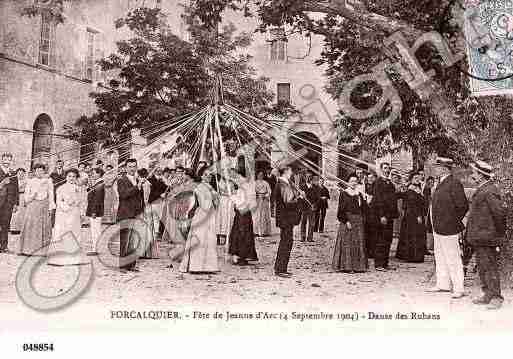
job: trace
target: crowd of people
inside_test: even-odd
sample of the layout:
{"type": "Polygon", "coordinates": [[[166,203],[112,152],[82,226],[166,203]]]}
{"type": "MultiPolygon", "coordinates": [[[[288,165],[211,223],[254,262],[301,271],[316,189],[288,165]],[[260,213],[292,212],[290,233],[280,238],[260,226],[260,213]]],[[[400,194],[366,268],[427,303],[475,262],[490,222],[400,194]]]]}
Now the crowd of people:
{"type": "MultiPolygon", "coordinates": [[[[89,255],[97,254],[97,242],[102,232],[102,223],[118,223],[120,227],[119,242],[120,268],[121,272],[138,271],[137,258],[159,258],[159,241],[166,241],[184,246],[177,270],[190,273],[214,273],[219,271],[217,246],[225,245],[232,265],[245,266],[259,260],[254,239],[271,235],[273,216],[281,234],[274,267],[275,276],[288,278],[293,275],[288,268],[294,237],[294,227],[299,225],[299,241],[314,242],[314,233],[323,233],[331,194],[321,177],[309,172],[296,173],[288,166],[258,172],[254,181],[247,177],[244,169],[229,168],[215,171],[205,162],[200,162],[194,170],[181,167],[148,169],[138,167],[137,159],[128,159],[119,174],[110,166],[105,166],[99,161],[93,166],[82,162],[78,167],[65,170],[63,161],[57,161],[55,170],[48,174],[44,165],[34,164],[31,176],[27,178],[25,169],[11,170],[12,154],[3,154],[0,166],[0,251],[7,252],[8,228],[17,228],[20,232],[18,255],[44,254],[40,251],[68,231],[79,237],[85,217],[89,226],[92,245],[89,255]],[[137,228],[134,219],[143,219],[144,229],[137,228]]],[[[394,237],[398,239],[396,259],[420,264],[427,255],[434,255],[436,264],[436,285],[430,292],[451,292],[454,299],[464,297],[462,243],[471,247],[475,253],[484,295],[473,302],[498,309],[502,303],[496,253],[505,232],[505,216],[503,204],[493,178],[492,168],[481,160],[473,164],[473,180],[477,188],[469,213],[469,203],[462,184],[451,172],[452,160],[440,157],[434,169],[434,176],[426,178],[423,171],[410,172],[406,178],[393,170],[389,163],[381,163],[379,173],[360,165],[340,186],[336,213],[339,224],[333,252],[332,266],[335,271],[348,273],[363,272],[369,270],[369,259],[373,259],[376,272],[398,269],[390,264],[391,245],[394,237]],[[462,225],[467,216],[467,226],[462,225]]]]}

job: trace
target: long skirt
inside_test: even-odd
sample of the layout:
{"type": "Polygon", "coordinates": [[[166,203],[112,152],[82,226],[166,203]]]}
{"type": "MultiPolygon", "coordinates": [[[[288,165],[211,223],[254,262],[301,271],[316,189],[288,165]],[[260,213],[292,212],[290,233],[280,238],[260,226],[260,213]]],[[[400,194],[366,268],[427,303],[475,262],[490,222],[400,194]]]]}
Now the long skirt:
{"type": "Polygon", "coordinates": [[[158,215],[152,211],[152,206],[150,205],[145,208],[142,217],[145,224],[142,230],[143,235],[145,240],[145,248],[144,252],[141,257],[147,259],[157,259],[159,254],[159,246],[156,240],[156,227],[155,222],[156,222],[154,217],[158,215]]]}
{"type": "Polygon", "coordinates": [[[105,187],[104,210],[104,214],[101,220],[105,223],[111,224],[116,223],[117,202],[117,198],[114,187],[110,186],[111,187],[105,187]]]}
{"type": "Polygon", "coordinates": [[[22,202],[20,198],[20,203],[18,207],[17,206],[17,211],[12,214],[12,216],[10,226],[10,230],[14,232],[20,232],[22,228],[25,219],[26,211],[26,206],[22,202]]]}
{"type": "Polygon", "coordinates": [[[334,250],[334,253],[332,266],[335,271],[353,271],[362,272],[368,270],[368,263],[365,246],[363,220],[362,216],[358,215],[348,214],[348,219],[352,226],[353,227],[349,230],[345,223],[340,223],[334,250]]]}
{"type": "Polygon", "coordinates": [[[235,209],[235,214],[234,223],[230,234],[229,253],[230,255],[234,255],[243,260],[250,260],[254,261],[258,260],[255,244],[252,215],[249,210],[243,213],[242,213],[235,209]]]}
{"type": "Polygon", "coordinates": [[[255,234],[259,236],[267,236],[271,234],[271,215],[270,202],[268,198],[262,197],[257,197],[257,205],[254,217],[254,226],[255,234]]]}
{"type": "Polygon", "coordinates": [[[188,233],[188,237],[185,243],[184,254],[179,267],[179,272],[219,272],[217,253],[217,240],[215,232],[215,218],[211,217],[210,213],[200,208],[198,208],[191,222],[190,229],[188,233]]]}
{"type": "Polygon", "coordinates": [[[220,235],[229,236],[234,220],[234,205],[232,200],[227,196],[221,194],[218,208],[216,212],[216,233],[220,235]]]}
{"type": "Polygon", "coordinates": [[[162,215],[161,220],[164,225],[164,230],[163,234],[162,239],[169,242],[173,242],[177,240],[177,210],[176,212],[177,202],[175,198],[169,196],[163,200],[162,209],[162,215]]]}
{"type": "Polygon", "coordinates": [[[85,254],[84,242],[81,235],[81,230],[82,220],[81,215],[83,208],[76,207],[66,212],[57,209],[55,215],[55,222],[53,234],[49,249],[49,253],[48,264],[53,265],[61,265],[59,266],[86,264],[92,262],[85,254]],[[56,255],[52,255],[52,253],[60,253],[56,255]]]}
{"type": "Polygon", "coordinates": [[[420,263],[424,262],[424,256],[426,252],[426,231],[423,223],[419,224],[416,216],[410,216],[406,214],[403,218],[401,224],[401,232],[396,251],[396,258],[410,262],[416,263],[420,263]]]}
{"type": "Polygon", "coordinates": [[[46,255],[48,249],[47,247],[51,239],[52,231],[51,218],[49,210],[49,199],[43,200],[33,200],[27,204],[25,216],[21,231],[19,246],[19,253],[27,255],[46,255]]]}

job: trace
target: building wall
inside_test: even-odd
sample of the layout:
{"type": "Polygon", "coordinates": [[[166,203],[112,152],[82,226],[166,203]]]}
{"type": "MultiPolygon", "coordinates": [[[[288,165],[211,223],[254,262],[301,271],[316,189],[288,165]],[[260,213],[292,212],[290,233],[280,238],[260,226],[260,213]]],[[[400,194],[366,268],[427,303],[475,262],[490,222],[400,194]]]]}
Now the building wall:
{"type": "MultiPolygon", "coordinates": [[[[321,56],[323,36],[312,35],[311,39],[304,35],[298,34],[292,34],[287,36],[286,60],[271,60],[271,38],[268,34],[254,33],[258,22],[252,18],[244,18],[241,14],[228,13],[225,21],[232,21],[238,29],[253,33],[253,41],[248,50],[253,57],[252,62],[257,71],[261,75],[269,78],[269,89],[274,92],[276,97],[278,83],[290,83],[291,92],[291,104],[300,111],[300,116],[294,116],[287,119],[288,123],[282,125],[295,133],[302,132],[310,132],[316,135],[323,145],[322,162],[323,173],[336,176],[337,158],[336,154],[337,142],[337,136],[332,133],[333,129],[330,125],[334,120],[338,111],[338,105],[324,89],[327,79],[324,74],[325,68],[314,63],[321,56]]],[[[278,146],[274,146],[272,153],[274,162],[287,156],[279,150],[278,146]]]]}
{"type": "MultiPolygon", "coordinates": [[[[51,116],[54,134],[65,134],[64,125],[72,125],[80,116],[92,114],[97,108],[89,96],[90,92],[102,89],[96,85],[106,82],[106,75],[96,66],[92,80],[85,80],[85,63],[87,51],[87,31],[95,31],[95,61],[116,50],[115,42],[128,36],[126,30],[115,28],[114,21],[123,16],[132,8],[140,6],[141,0],[73,0],[64,2],[65,23],[55,26],[52,56],[50,66],[39,65],[39,50],[41,31],[41,16],[29,17],[21,15],[22,9],[33,0],[1,0],[0,5],[0,128],[15,128],[24,132],[17,132],[1,130],[1,134],[7,134],[6,141],[0,141],[0,152],[11,151],[15,156],[16,166],[30,168],[32,145],[32,132],[35,119],[42,113],[51,116]]],[[[78,161],[79,145],[61,137],[54,137],[51,153],[60,155],[50,157],[49,161],[52,165],[59,157],[73,163],[78,161]]],[[[146,5],[151,7],[157,0],[145,0],[146,5]]]]}
{"type": "MultiPolygon", "coordinates": [[[[38,65],[38,58],[41,24],[41,16],[31,18],[21,15],[21,10],[30,0],[2,0],[0,6],[0,127],[11,127],[28,132],[8,132],[7,141],[0,142],[0,151],[9,150],[15,154],[17,166],[30,167],[32,140],[31,132],[37,115],[44,114],[50,116],[55,134],[64,134],[64,126],[73,124],[80,115],[89,115],[97,109],[89,96],[90,92],[98,90],[98,83],[106,83],[106,75],[96,69],[92,81],[84,80],[88,29],[97,32],[96,41],[95,60],[116,51],[115,41],[128,37],[128,32],[114,28],[114,21],[123,16],[131,9],[142,5],[157,6],[157,0],[79,0],[65,1],[65,22],[56,26],[52,63],[50,67],[38,65]]],[[[324,68],[315,65],[314,61],[319,58],[322,48],[322,37],[312,35],[311,42],[307,37],[297,34],[288,37],[286,61],[271,61],[269,37],[265,34],[254,34],[252,44],[248,50],[253,56],[253,63],[259,74],[270,78],[270,89],[276,93],[277,84],[282,82],[291,84],[291,102],[303,115],[300,120],[311,124],[294,124],[300,118],[291,118],[289,124],[295,132],[306,131],[316,134],[321,140],[327,138],[328,124],[337,112],[337,105],[323,89],[325,85],[324,68]]],[[[160,4],[175,33],[185,37],[184,27],[180,17],[182,11],[179,0],[162,0],[160,4]]],[[[50,152],[55,153],[70,148],[58,157],[77,162],[79,145],[55,136],[50,152]]],[[[256,20],[245,18],[239,14],[227,13],[224,19],[234,22],[238,29],[253,32],[257,26],[256,20]]],[[[326,145],[323,149],[323,164],[326,172],[337,161],[326,145]]],[[[56,162],[57,156],[52,156],[50,163],[56,162]]]]}

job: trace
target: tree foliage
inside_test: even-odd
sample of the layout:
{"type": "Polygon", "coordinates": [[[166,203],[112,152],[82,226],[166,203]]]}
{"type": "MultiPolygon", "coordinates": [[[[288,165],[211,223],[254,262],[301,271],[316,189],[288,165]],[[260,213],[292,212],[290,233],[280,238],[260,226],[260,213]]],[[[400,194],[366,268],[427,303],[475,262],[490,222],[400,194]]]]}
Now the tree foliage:
{"type": "Polygon", "coordinates": [[[245,112],[258,116],[288,110],[271,105],[273,95],[267,88],[268,79],[257,76],[256,72],[250,65],[251,57],[242,51],[252,42],[250,34],[242,32],[238,34],[233,24],[227,24],[213,31],[201,26],[189,8],[185,8],[184,16],[190,35],[190,41],[185,41],[174,34],[166,20],[166,16],[159,9],[143,8],[132,9],[126,16],[116,22],[116,27],[129,29],[133,36],[117,43],[117,51],[98,62],[103,70],[117,76],[107,84],[110,88],[91,93],[98,108],[98,112],[89,117],[78,119],[82,128],[94,125],[99,140],[104,140],[107,144],[118,142],[134,127],[145,128],[149,126],[153,129],[161,123],[167,123],[179,115],[194,112],[212,102],[216,81],[220,75],[224,100],[245,112]]]}

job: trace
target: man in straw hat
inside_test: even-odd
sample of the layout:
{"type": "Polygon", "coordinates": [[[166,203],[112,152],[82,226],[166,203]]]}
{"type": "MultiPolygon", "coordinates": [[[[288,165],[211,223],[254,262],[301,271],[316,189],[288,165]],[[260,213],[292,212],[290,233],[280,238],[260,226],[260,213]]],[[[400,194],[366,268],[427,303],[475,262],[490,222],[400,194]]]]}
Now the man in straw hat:
{"type": "Polygon", "coordinates": [[[431,215],[434,239],[434,251],[436,267],[436,286],[428,290],[430,292],[450,292],[452,283],[452,298],[456,299],[464,297],[464,274],[459,241],[459,235],[465,229],[462,221],[468,209],[468,202],[464,192],[464,188],[460,181],[453,176],[451,171],[454,164],[453,160],[448,158],[438,157],[434,169],[435,175],[439,178],[439,182],[433,194],[431,208],[431,215]]]}
{"type": "Polygon", "coordinates": [[[493,176],[493,170],[491,166],[485,162],[481,161],[477,161],[471,165],[473,171],[472,178],[478,187],[473,197],[467,225],[466,238],[467,242],[473,247],[476,257],[482,289],[482,296],[473,301],[474,304],[487,305],[487,309],[497,309],[501,307],[504,299],[501,294],[500,283],[500,276],[498,268],[498,258],[499,248],[502,244],[505,233],[506,225],[506,217],[504,205],[497,187],[491,180],[493,176]]]}

